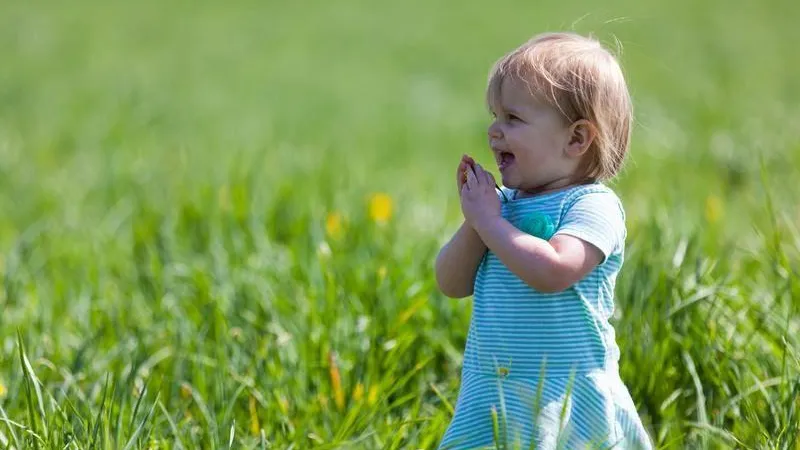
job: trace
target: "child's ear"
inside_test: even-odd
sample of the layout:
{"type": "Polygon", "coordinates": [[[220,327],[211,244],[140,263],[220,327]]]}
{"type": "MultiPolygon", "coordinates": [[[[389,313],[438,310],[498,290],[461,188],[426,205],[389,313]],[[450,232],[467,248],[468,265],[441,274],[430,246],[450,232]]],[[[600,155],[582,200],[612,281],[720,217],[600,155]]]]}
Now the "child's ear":
{"type": "Polygon", "coordinates": [[[568,156],[573,157],[581,157],[586,153],[597,135],[596,127],[590,121],[583,119],[581,119],[571,124],[569,128],[569,138],[565,150],[568,156]]]}

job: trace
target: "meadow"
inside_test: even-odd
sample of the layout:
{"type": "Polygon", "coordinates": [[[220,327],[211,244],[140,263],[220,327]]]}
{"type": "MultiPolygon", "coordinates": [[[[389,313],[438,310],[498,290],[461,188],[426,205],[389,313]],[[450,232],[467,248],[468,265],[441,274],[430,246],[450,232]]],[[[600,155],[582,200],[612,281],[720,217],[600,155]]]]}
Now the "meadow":
{"type": "Polygon", "coordinates": [[[629,223],[626,262],[618,283],[614,322],[621,351],[621,374],[656,445],[662,449],[800,449],[800,232],[800,114],[799,3],[786,0],[552,2],[367,1],[107,2],[79,0],[70,3],[0,1],[0,449],[266,448],[434,449],[453,414],[471,301],[446,299],[436,289],[432,264],[439,248],[461,222],[453,174],[463,152],[494,169],[486,141],[485,83],[490,66],[501,55],[538,32],[565,29],[592,34],[619,51],[634,98],[636,122],[630,156],[623,173],[612,185],[624,202],[629,223]]]}

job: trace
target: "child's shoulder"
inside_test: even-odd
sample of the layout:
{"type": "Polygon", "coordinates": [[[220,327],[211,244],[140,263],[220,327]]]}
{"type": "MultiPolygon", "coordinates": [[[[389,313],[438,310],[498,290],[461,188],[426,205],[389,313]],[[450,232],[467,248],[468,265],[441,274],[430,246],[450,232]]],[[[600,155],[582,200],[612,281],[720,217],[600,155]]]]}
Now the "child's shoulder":
{"type": "Polygon", "coordinates": [[[571,187],[568,191],[568,196],[573,197],[578,197],[591,194],[604,194],[619,198],[616,193],[611,187],[604,183],[598,181],[590,183],[582,184],[571,187]]]}
{"type": "Polygon", "coordinates": [[[584,204],[589,207],[610,213],[621,213],[623,217],[625,216],[622,200],[615,190],[603,183],[598,182],[580,185],[570,188],[562,199],[562,209],[566,210],[578,203],[584,204]]]}
{"type": "Polygon", "coordinates": [[[625,212],[620,198],[614,190],[602,183],[593,183],[572,188],[562,201],[560,222],[557,233],[571,234],[592,244],[601,250],[606,259],[616,252],[622,252],[627,233],[625,212]]]}

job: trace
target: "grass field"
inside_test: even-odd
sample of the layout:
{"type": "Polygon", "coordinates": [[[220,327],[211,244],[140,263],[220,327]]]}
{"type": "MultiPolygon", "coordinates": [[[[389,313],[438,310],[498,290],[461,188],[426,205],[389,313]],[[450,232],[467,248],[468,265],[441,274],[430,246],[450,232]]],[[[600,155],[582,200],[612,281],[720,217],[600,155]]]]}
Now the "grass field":
{"type": "Polygon", "coordinates": [[[535,33],[562,28],[593,33],[612,46],[618,38],[635,105],[637,122],[626,172],[613,184],[626,204],[629,234],[627,260],[618,284],[616,327],[621,351],[621,373],[656,444],[665,449],[721,448],[800,449],[800,284],[798,280],[800,204],[800,64],[795,46],[800,38],[800,3],[787,1],[709,1],[507,2],[323,2],[93,2],[82,0],[71,3],[0,1],[0,448],[365,448],[435,448],[451,416],[458,389],[461,356],[470,316],[470,302],[445,299],[437,292],[431,267],[438,248],[461,221],[452,175],[462,152],[493,168],[484,137],[488,119],[482,91],[491,62],[535,33]]]}

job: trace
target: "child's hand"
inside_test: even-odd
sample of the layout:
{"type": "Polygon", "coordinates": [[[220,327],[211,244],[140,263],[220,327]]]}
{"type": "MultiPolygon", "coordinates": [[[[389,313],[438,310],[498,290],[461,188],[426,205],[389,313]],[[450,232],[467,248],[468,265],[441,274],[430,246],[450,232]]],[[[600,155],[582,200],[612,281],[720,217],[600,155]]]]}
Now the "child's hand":
{"type": "Polygon", "coordinates": [[[495,189],[496,184],[493,176],[479,165],[475,164],[467,169],[467,178],[465,183],[461,187],[461,195],[460,195],[462,210],[466,221],[474,228],[480,223],[486,220],[490,220],[501,215],[501,205],[495,189]]]}
{"type": "Polygon", "coordinates": [[[459,196],[463,186],[466,182],[467,178],[467,171],[475,166],[475,161],[469,156],[465,154],[462,158],[458,166],[457,173],[457,185],[459,196]]]}

